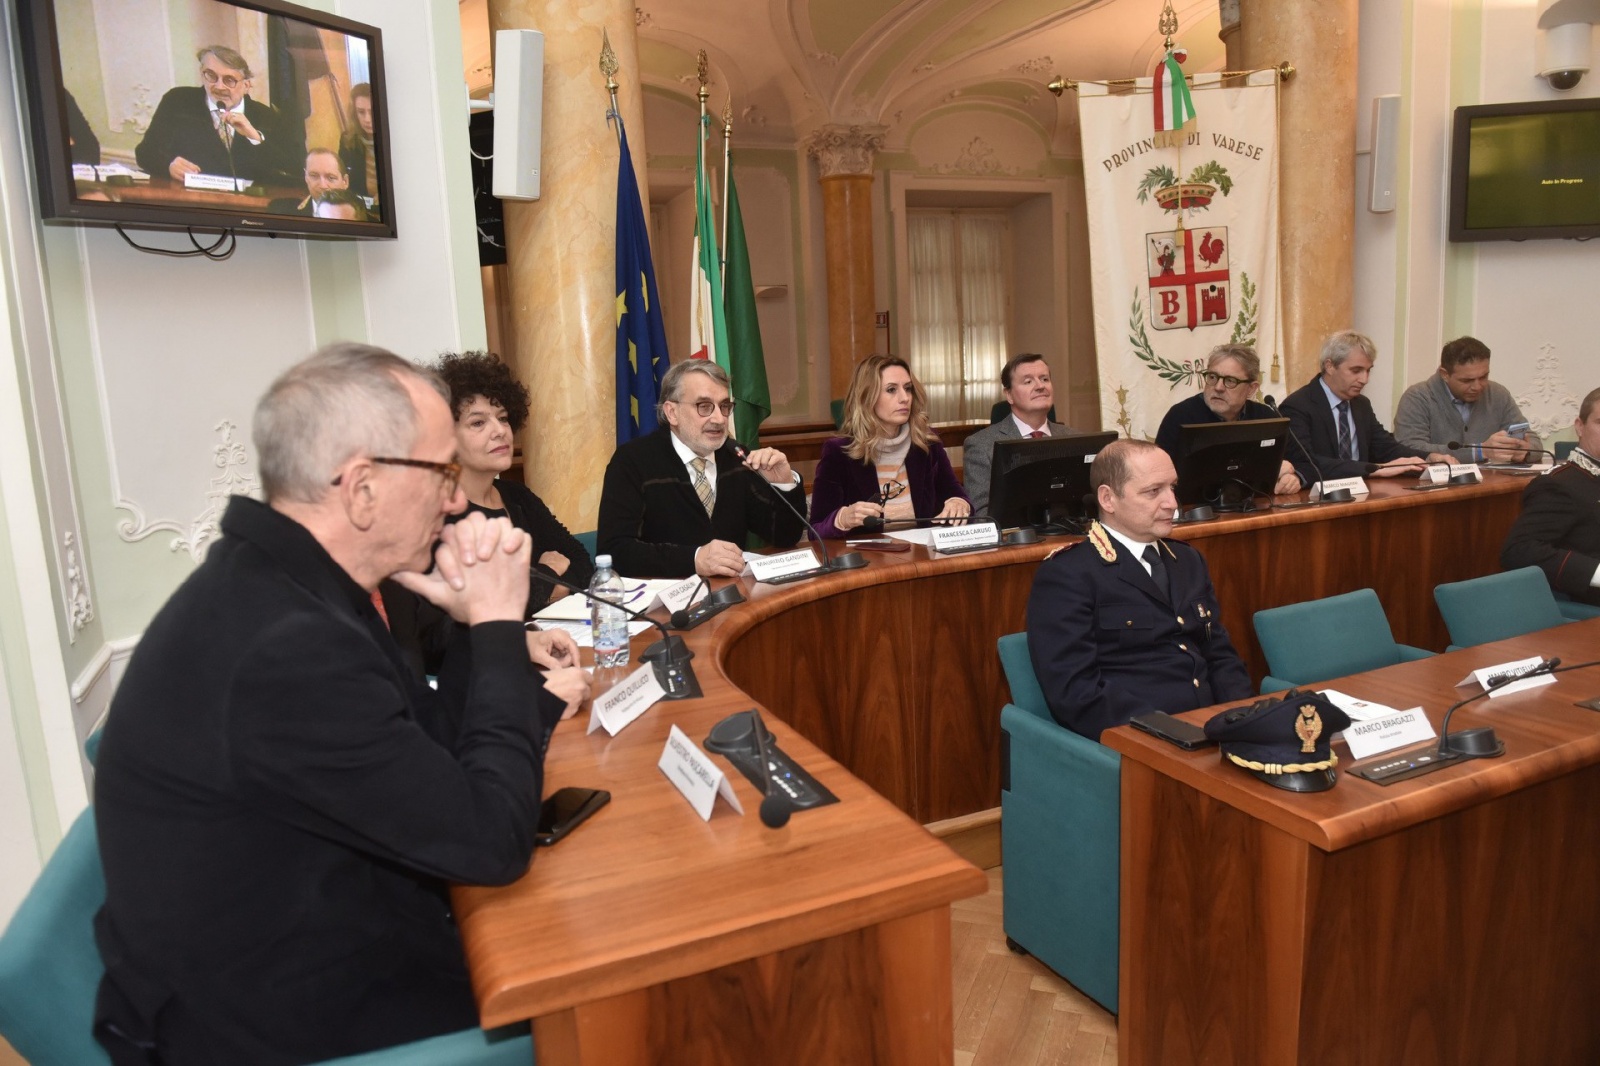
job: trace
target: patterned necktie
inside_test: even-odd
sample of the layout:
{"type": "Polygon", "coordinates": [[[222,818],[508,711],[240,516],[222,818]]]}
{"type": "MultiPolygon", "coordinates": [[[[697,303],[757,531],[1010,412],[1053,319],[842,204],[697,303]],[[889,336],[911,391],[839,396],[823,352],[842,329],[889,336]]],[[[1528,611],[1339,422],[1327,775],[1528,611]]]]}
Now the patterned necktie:
{"type": "Polygon", "coordinates": [[[1151,577],[1157,587],[1170,602],[1171,594],[1167,569],[1156,546],[1151,544],[1144,551],[1142,557],[1145,562],[1149,564],[1151,577]]]}
{"type": "Polygon", "coordinates": [[[1043,431],[1035,430],[1028,434],[1029,439],[1038,439],[1043,438],[1047,435],[1043,431]]]}
{"type": "Polygon", "coordinates": [[[1342,459],[1349,460],[1355,460],[1354,445],[1348,422],[1350,406],[1349,400],[1341,400],[1336,407],[1336,420],[1338,424],[1338,442],[1339,454],[1342,459]]]}
{"type": "Polygon", "coordinates": [[[231,147],[232,136],[234,129],[226,120],[226,112],[220,109],[216,113],[218,135],[225,147],[231,147]]]}
{"type": "Polygon", "coordinates": [[[705,473],[707,460],[701,457],[696,457],[689,463],[695,473],[693,484],[696,492],[708,515],[713,513],[715,502],[715,491],[705,473]]]}

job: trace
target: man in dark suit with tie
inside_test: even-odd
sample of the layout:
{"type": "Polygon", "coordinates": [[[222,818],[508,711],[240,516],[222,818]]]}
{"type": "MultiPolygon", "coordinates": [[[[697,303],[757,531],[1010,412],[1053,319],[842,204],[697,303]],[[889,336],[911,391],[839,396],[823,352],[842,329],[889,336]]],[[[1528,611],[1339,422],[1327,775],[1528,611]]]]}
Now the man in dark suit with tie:
{"type": "Polygon", "coordinates": [[[1038,567],[1026,612],[1030,658],[1052,714],[1061,725],[1092,739],[1138,715],[1153,711],[1180,712],[1252,695],[1249,675],[1219,618],[1220,611],[1204,559],[1188,544],[1163,539],[1173,530],[1177,476],[1169,456],[1153,443],[1122,438],[1101,450],[1091,467],[1091,482],[1101,514],[1086,540],[1055,553],[1038,567]]]}
{"type": "Polygon", "coordinates": [[[253,74],[246,60],[237,51],[222,45],[208,45],[197,53],[203,87],[181,86],[168,90],[163,96],[135,153],[140,168],[152,175],[182,185],[186,174],[199,173],[249,179],[266,185],[292,187],[298,183],[298,165],[304,153],[304,134],[272,106],[248,96],[253,74]]]}
{"type": "Polygon", "coordinates": [[[1359,332],[1348,330],[1332,334],[1322,346],[1320,375],[1285,399],[1280,408],[1300,444],[1290,447],[1297,474],[1306,485],[1318,480],[1317,469],[1325,478],[1389,477],[1418,474],[1427,463],[1455,463],[1449,454],[1422,452],[1402,445],[1379,421],[1370,402],[1362,394],[1377,356],[1374,341],[1359,332]],[[1310,449],[1308,457],[1301,448],[1310,449]]]}
{"type": "Polygon", "coordinates": [[[653,433],[619,446],[606,469],[598,519],[597,554],[611,554],[616,570],[629,577],[737,576],[744,568],[743,545],[751,533],[778,547],[790,547],[803,533],[804,496],[796,490],[801,482],[780,450],[760,448],[741,461],[728,446],[728,421],[733,408],[727,374],[719,365],[704,359],[691,359],[673,365],[663,379],[660,413],[664,425],[653,433]],[[779,492],[795,493],[794,510],[776,497],[779,492]]]}
{"type": "Polygon", "coordinates": [[[1073,431],[1063,424],[1049,421],[1048,415],[1053,405],[1053,387],[1048,363],[1038,353],[1022,353],[1009,360],[1001,370],[1002,391],[1011,411],[999,421],[967,438],[963,447],[964,487],[971,501],[973,513],[984,513],[988,507],[994,443],[1002,439],[1041,438],[1071,435],[1073,431]]]}

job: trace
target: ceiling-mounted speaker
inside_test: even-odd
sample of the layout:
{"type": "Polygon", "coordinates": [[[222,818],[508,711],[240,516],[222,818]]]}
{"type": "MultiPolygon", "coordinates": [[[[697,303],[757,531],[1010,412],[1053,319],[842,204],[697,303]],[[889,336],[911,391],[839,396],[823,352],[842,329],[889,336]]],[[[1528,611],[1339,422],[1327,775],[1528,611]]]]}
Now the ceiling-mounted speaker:
{"type": "Polygon", "coordinates": [[[540,186],[544,37],[541,31],[514,29],[496,31],[494,62],[494,155],[492,179],[492,194],[500,199],[535,200],[540,197],[540,186]]]}

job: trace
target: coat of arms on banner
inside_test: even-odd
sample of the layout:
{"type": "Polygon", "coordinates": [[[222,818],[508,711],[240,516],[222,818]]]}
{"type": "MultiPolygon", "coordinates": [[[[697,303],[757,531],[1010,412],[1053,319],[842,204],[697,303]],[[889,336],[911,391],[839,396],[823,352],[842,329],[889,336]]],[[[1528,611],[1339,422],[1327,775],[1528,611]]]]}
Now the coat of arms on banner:
{"type": "Polygon", "coordinates": [[[1147,233],[1146,250],[1148,263],[1150,323],[1157,330],[1184,328],[1192,330],[1201,325],[1226,324],[1230,316],[1230,275],[1228,263],[1228,235],[1226,226],[1213,229],[1147,233]]]}

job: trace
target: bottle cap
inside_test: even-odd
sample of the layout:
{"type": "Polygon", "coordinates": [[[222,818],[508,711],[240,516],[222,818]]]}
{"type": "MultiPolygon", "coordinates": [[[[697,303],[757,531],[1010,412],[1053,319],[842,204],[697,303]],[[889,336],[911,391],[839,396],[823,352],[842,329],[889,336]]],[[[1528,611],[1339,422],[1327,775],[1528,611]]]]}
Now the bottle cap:
{"type": "Polygon", "coordinates": [[[608,554],[596,555],[595,562],[597,569],[610,569],[612,565],[612,557],[608,554]]]}

